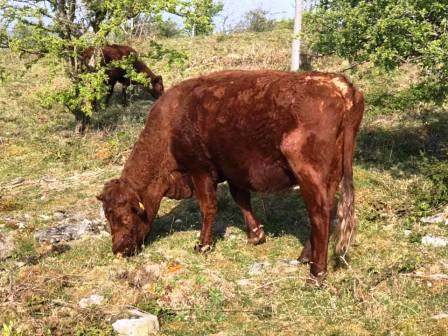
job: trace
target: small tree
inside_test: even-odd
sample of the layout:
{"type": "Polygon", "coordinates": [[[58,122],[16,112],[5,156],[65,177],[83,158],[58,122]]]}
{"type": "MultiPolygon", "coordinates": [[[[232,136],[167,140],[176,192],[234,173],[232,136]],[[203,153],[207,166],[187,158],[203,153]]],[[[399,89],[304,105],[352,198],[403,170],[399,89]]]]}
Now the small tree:
{"type": "Polygon", "coordinates": [[[239,26],[241,30],[252,32],[260,32],[269,31],[273,30],[275,24],[274,20],[269,19],[268,16],[269,12],[261,8],[257,8],[249,11],[245,14],[243,19],[238,26],[239,26]]]}
{"type": "Polygon", "coordinates": [[[154,31],[156,36],[164,37],[169,38],[179,35],[181,35],[182,31],[174,20],[170,19],[166,19],[156,23],[154,27],[154,31]]]}
{"type": "Polygon", "coordinates": [[[336,54],[355,64],[369,61],[375,65],[390,70],[396,68],[404,63],[412,63],[419,66],[425,83],[423,92],[429,97],[440,101],[447,97],[448,90],[448,4],[446,0],[431,1],[415,0],[400,0],[396,1],[388,0],[377,1],[357,0],[322,0],[319,6],[312,12],[308,14],[310,48],[322,54],[336,54]]]}
{"type": "Polygon", "coordinates": [[[274,30],[293,30],[294,26],[294,19],[279,19],[274,22],[274,30]]]}
{"type": "Polygon", "coordinates": [[[224,5],[222,1],[216,2],[212,0],[192,0],[188,6],[184,6],[182,9],[177,11],[176,14],[183,17],[184,21],[185,29],[189,35],[193,37],[197,35],[206,35],[212,33],[214,28],[213,23],[213,18],[223,10],[224,5]]]}
{"type": "Polygon", "coordinates": [[[120,27],[125,38],[139,38],[143,37],[147,38],[164,37],[170,38],[183,33],[182,29],[178,25],[174,20],[170,18],[166,19],[159,15],[149,15],[142,13],[136,17],[127,21],[122,23],[120,27]]]}
{"type": "MultiPolygon", "coordinates": [[[[88,0],[0,0],[0,20],[3,24],[0,34],[0,45],[9,47],[13,50],[37,55],[39,57],[49,56],[62,64],[70,81],[71,85],[57,92],[47,96],[48,101],[52,99],[60,103],[69,111],[84,125],[94,112],[92,106],[95,101],[102,101],[107,91],[106,81],[107,77],[105,68],[97,65],[98,72],[86,72],[81,57],[83,50],[89,46],[102,47],[112,36],[119,36],[123,25],[143,15],[152,16],[160,16],[161,12],[182,13],[186,19],[190,17],[189,10],[198,0],[88,0]]],[[[143,76],[134,76],[130,70],[129,76],[136,81],[144,81],[143,76]]],[[[195,21],[207,20],[199,14],[195,14],[195,21]]],[[[122,65],[126,67],[126,59],[122,65]]]]}

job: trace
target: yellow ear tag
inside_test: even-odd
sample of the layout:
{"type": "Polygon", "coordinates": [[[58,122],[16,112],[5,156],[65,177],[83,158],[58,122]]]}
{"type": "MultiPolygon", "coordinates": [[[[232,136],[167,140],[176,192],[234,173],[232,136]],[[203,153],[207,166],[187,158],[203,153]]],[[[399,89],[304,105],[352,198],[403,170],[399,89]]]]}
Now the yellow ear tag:
{"type": "Polygon", "coordinates": [[[139,202],[139,205],[140,209],[145,210],[145,208],[143,204],[144,203],[139,202]]]}

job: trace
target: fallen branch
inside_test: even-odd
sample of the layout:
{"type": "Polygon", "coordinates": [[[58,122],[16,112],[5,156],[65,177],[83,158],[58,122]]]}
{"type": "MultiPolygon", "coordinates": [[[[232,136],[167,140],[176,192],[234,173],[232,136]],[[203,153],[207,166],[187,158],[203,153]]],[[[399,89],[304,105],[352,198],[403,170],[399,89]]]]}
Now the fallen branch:
{"type": "Polygon", "coordinates": [[[409,273],[401,274],[403,276],[414,277],[428,280],[437,281],[448,281],[448,275],[446,274],[439,273],[435,274],[428,274],[430,275],[425,274],[422,272],[417,272],[413,273],[409,273]]]}
{"type": "Polygon", "coordinates": [[[357,62],[342,70],[340,71],[343,72],[344,72],[352,69],[369,61],[359,61],[361,62],[357,62]]]}
{"type": "MultiPolygon", "coordinates": [[[[234,313],[244,312],[251,313],[255,313],[258,311],[256,310],[233,309],[223,309],[203,308],[196,308],[190,307],[192,308],[168,308],[167,311],[196,311],[207,312],[211,311],[215,312],[234,313]]],[[[125,305],[126,308],[129,308],[134,309],[143,313],[148,313],[148,312],[141,310],[141,309],[131,305],[125,305]]]]}

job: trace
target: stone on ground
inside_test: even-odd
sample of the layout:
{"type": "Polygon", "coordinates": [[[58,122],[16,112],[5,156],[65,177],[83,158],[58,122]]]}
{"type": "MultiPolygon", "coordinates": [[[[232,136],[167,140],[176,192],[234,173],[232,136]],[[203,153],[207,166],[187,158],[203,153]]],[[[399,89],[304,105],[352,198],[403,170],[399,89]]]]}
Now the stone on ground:
{"type": "Polygon", "coordinates": [[[86,308],[90,306],[99,305],[100,305],[103,303],[104,299],[104,297],[100,295],[94,294],[86,298],[81,299],[79,302],[79,306],[82,308],[86,308]]]}
{"type": "Polygon", "coordinates": [[[0,233],[0,260],[5,259],[9,257],[13,254],[14,250],[15,247],[14,240],[11,234],[4,234],[0,233]]]}
{"type": "Polygon", "coordinates": [[[424,245],[438,247],[443,247],[448,245],[448,239],[441,237],[433,236],[431,235],[427,235],[422,238],[422,244],[424,245]]]}
{"type": "Polygon", "coordinates": [[[148,313],[143,313],[139,311],[135,310],[129,311],[134,315],[139,317],[132,319],[123,319],[115,321],[112,325],[113,329],[118,335],[123,336],[148,336],[156,334],[160,328],[158,320],[156,316],[148,313]]]}

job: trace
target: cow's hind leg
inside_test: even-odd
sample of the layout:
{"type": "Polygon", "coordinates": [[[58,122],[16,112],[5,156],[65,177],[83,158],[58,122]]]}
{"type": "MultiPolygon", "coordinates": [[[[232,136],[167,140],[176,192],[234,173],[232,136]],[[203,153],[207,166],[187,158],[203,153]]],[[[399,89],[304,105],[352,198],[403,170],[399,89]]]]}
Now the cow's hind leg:
{"type": "Polygon", "coordinates": [[[108,92],[105,99],[106,106],[108,106],[110,105],[110,101],[114,92],[114,87],[116,83],[117,82],[113,80],[109,80],[108,85],[108,92]]]}
{"type": "Polygon", "coordinates": [[[243,215],[245,221],[248,239],[248,243],[256,245],[257,244],[264,243],[266,239],[265,234],[260,224],[254,216],[252,211],[250,197],[250,191],[237,187],[229,182],[229,188],[232,196],[235,201],[239,207],[243,215]]]}
{"type": "Polygon", "coordinates": [[[301,192],[310,218],[311,226],[311,233],[310,242],[306,243],[299,260],[310,263],[311,280],[319,285],[326,278],[329,235],[331,211],[335,195],[340,178],[341,172],[341,162],[336,153],[341,144],[340,141],[336,142],[336,138],[332,141],[319,140],[298,131],[296,131],[283,140],[281,148],[289,163],[291,168],[298,178],[301,192]]]}
{"type": "Polygon", "coordinates": [[[122,106],[125,107],[128,105],[128,98],[127,89],[129,85],[129,83],[127,82],[123,83],[122,84],[122,106]]]}
{"type": "Polygon", "coordinates": [[[217,186],[211,177],[205,174],[193,176],[194,191],[200,207],[202,218],[202,225],[199,242],[195,245],[195,251],[202,253],[211,249],[212,243],[212,228],[217,208],[216,194],[217,186]]]}

